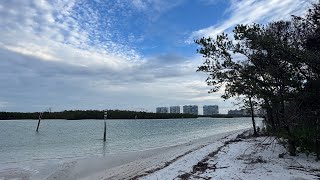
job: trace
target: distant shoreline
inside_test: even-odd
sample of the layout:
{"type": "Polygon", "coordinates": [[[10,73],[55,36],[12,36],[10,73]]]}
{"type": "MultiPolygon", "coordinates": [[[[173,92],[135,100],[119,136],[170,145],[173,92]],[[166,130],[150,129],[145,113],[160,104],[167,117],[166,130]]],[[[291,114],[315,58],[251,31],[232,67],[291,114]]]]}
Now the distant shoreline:
{"type": "MultiPolygon", "coordinates": [[[[146,118],[142,119],[136,118],[138,119],[130,118],[125,118],[103,119],[86,119],[88,118],[82,119],[54,119],[44,118],[40,120],[64,120],[69,121],[86,120],[107,120],[105,121],[112,120],[172,120],[195,119],[213,119],[220,118],[225,119],[242,118],[250,118],[249,116],[245,116],[227,117],[209,117],[205,116],[207,117],[203,117],[181,118],[146,118]]],[[[35,118],[33,119],[28,118],[30,119],[0,119],[0,121],[20,121],[28,120],[32,121],[37,120],[39,120],[35,118]]],[[[254,118],[260,118],[258,116],[254,118]]]]}
{"type": "MultiPolygon", "coordinates": [[[[163,113],[139,112],[134,111],[112,110],[108,110],[107,119],[177,119],[200,118],[232,118],[247,117],[249,116],[234,115],[222,114],[218,114],[210,116],[187,114],[178,113],[180,114],[163,113]]],[[[104,111],[98,110],[68,110],[70,111],[52,112],[42,112],[42,116],[41,119],[55,119],[76,120],[102,119],[104,119],[104,111]]],[[[40,112],[0,112],[0,120],[18,120],[39,119],[40,112]]]]}

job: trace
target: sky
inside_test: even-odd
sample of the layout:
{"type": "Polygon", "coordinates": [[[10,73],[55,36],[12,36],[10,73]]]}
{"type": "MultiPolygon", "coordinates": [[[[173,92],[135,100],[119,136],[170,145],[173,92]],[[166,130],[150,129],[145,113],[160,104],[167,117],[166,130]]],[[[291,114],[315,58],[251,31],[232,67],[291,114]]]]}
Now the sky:
{"type": "Polygon", "coordinates": [[[187,105],[192,104],[198,105],[201,113],[202,105],[219,105],[219,113],[226,113],[230,109],[235,109],[232,99],[225,101],[220,97],[223,93],[223,89],[216,93],[207,93],[210,89],[205,82],[207,75],[200,72],[196,72],[197,68],[204,60],[196,51],[197,47],[193,40],[202,37],[213,37],[222,32],[230,33],[236,24],[259,23],[264,24],[271,21],[290,19],[291,14],[302,15],[314,0],[165,0],[26,0],[0,0],[0,111],[19,111],[24,112],[43,111],[49,108],[55,111],[78,109],[116,109],[155,112],[155,108],[159,106],[187,105]]]}

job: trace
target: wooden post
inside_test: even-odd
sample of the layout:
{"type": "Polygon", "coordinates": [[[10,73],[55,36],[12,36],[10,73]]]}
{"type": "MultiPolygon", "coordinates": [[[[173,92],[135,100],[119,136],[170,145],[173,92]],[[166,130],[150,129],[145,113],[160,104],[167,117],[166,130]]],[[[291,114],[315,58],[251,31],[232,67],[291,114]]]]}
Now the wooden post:
{"type": "Polygon", "coordinates": [[[104,134],[103,141],[106,142],[106,122],[104,120],[104,134]]]}
{"type": "Polygon", "coordinates": [[[103,141],[106,142],[106,122],[107,116],[107,112],[108,111],[104,112],[104,134],[103,141]]]}
{"type": "Polygon", "coordinates": [[[42,116],[42,112],[40,112],[39,115],[39,119],[37,127],[36,132],[38,132],[39,127],[42,116]]]}

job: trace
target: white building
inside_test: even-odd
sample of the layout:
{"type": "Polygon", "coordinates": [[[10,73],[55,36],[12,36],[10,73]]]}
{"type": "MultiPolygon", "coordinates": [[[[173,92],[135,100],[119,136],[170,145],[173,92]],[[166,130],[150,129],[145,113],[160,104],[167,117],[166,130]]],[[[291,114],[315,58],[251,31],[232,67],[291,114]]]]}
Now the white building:
{"type": "Polygon", "coordinates": [[[198,106],[196,105],[187,105],[183,106],[183,113],[185,114],[189,114],[198,115],[198,106]]]}
{"type": "Polygon", "coordinates": [[[219,114],[219,110],[218,105],[206,105],[204,106],[203,107],[203,115],[210,115],[219,114]]]}
{"type": "Polygon", "coordinates": [[[171,106],[170,109],[170,113],[180,113],[180,106],[171,106]]]}
{"type": "Polygon", "coordinates": [[[168,107],[157,107],[156,109],[156,113],[168,113],[168,107]]]}

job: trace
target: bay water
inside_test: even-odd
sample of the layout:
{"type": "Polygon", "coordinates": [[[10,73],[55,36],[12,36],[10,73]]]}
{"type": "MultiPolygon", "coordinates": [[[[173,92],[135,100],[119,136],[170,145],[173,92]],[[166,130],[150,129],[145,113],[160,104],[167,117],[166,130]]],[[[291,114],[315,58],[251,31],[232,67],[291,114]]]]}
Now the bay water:
{"type": "MultiPolygon", "coordinates": [[[[8,120],[0,121],[0,174],[12,170],[24,170],[35,174],[41,171],[48,171],[52,168],[62,164],[64,162],[91,156],[102,156],[106,154],[115,154],[123,152],[141,151],[156,148],[180,144],[201,138],[231,131],[249,128],[252,127],[251,118],[199,118],[195,119],[177,119],[155,120],[107,120],[107,139],[106,143],[103,142],[104,120],[42,120],[40,125],[39,132],[35,132],[38,120],[8,120]]],[[[256,118],[258,124],[262,119],[256,118]]]]}

